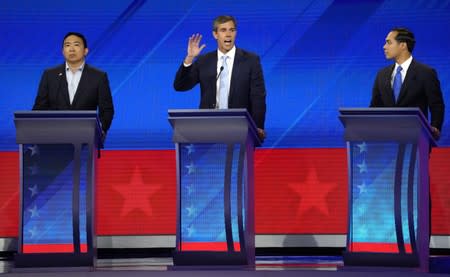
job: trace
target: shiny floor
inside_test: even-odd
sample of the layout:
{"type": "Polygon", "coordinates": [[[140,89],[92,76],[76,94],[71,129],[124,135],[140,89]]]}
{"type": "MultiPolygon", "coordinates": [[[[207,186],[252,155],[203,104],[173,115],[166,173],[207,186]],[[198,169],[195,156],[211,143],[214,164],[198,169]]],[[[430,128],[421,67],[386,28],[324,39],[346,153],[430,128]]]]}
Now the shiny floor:
{"type": "Polygon", "coordinates": [[[407,277],[420,276],[450,276],[450,257],[444,256],[434,257],[430,258],[430,273],[421,273],[409,270],[390,268],[352,268],[354,269],[343,268],[342,257],[338,256],[259,256],[256,260],[256,268],[253,270],[232,268],[216,267],[200,268],[196,267],[190,268],[179,268],[173,267],[172,258],[154,258],[98,259],[97,264],[95,268],[38,268],[22,269],[14,268],[14,263],[10,260],[6,260],[0,261],[0,268],[1,276],[37,276],[60,277],[85,276],[109,277],[122,276],[131,277],[138,276],[164,276],[168,277],[175,276],[211,276],[215,277],[276,276],[362,276],[367,277],[384,275],[382,277],[393,276],[407,277]]]}

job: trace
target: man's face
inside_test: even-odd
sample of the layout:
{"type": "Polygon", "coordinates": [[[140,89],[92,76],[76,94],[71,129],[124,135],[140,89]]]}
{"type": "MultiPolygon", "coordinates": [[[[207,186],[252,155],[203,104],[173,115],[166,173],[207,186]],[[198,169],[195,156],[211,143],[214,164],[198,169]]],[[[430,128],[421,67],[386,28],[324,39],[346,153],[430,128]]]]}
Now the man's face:
{"type": "Polygon", "coordinates": [[[214,37],[217,40],[218,48],[222,53],[226,53],[232,49],[235,44],[236,32],[236,28],[232,20],[218,25],[216,30],[212,32],[214,37]]]}
{"type": "Polygon", "coordinates": [[[70,35],[64,40],[62,52],[64,56],[66,61],[70,64],[74,64],[81,63],[84,59],[88,52],[88,50],[84,45],[82,39],[74,35],[70,35]]]}
{"type": "Polygon", "coordinates": [[[383,48],[385,55],[386,59],[395,59],[400,56],[400,54],[404,52],[407,46],[405,42],[398,42],[395,38],[399,32],[395,31],[391,31],[386,38],[383,48]]]}

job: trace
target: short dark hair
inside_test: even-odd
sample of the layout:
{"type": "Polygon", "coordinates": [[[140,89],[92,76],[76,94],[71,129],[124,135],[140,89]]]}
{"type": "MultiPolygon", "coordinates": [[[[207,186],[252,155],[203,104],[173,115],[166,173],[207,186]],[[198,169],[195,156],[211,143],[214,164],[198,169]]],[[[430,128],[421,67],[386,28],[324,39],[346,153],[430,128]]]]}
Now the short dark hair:
{"type": "Polygon", "coordinates": [[[83,42],[84,48],[85,48],[89,47],[87,45],[87,41],[84,35],[80,33],[76,32],[69,32],[64,36],[63,41],[63,45],[64,47],[64,42],[66,38],[72,35],[80,38],[83,42]]]}
{"type": "Polygon", "coordinates": [[[397,27],[390,30],[397,32],[397,36],[395,38],[396,41],[400,43],[401,42],[405,42],[407,45],[408,50],[411,54],[413,50],[415,45],[415,39],[414,35],[411,31],[406,28],[402,27],[397,27]]]}
{"type": "Polygon", "coordinates": [[[217,17],[216,17],[213,22],[213,31],[217,32],[218,25],[231,21],[234,23],[235,28],[237,28],[237,23],[236,19],[232,16],[228,15],[221,15],[217,17]]]}

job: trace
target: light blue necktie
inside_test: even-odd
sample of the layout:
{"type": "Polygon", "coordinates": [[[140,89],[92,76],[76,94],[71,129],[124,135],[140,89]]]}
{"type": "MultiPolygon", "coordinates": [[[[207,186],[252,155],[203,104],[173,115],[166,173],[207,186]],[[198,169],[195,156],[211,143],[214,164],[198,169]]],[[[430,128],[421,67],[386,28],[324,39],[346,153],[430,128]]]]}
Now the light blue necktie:
{"type": "Polygon", "coordinates": [[[229,84],[229,69],[226,61],[230,57],[226,56],[222,56],[222,64],[223,68],[221,74],[220,72],[219,91],[219,109],[226,109],[228,108],[228,104],[229,84]]]}
{"type": "Polygon", "coordinates": [[[395,99],[395,101],[398,101],[398,98],[401,90],[402,84],[402,78],[401,74],[402,68],[401,66],[398,66],[397,71],[394,77],[393,88],[395,99]]]}

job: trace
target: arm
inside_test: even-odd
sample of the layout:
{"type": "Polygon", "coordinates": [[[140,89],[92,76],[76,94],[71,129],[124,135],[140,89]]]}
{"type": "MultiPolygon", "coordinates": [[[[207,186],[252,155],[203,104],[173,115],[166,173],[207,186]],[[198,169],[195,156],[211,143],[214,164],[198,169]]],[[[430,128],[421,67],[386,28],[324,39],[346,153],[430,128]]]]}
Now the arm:
{"type": "Polygon", "coordinates": [[[187,55],[184,60],[183,63],[177,71],[173,85],[176,91],[184,91],[192,89],[199,81],[198,78],[198,72],[195,65],[192,65],[195,59],[205,47],[206,45],[204,44],[200,46],[200,42],[202,37],[200,34],[194,34],[189,38],[187,51],[187,55]]]}
{"type": "Polygon", "coordinates": [[[441,89],[439,80],[436,72],[433,68],[430,72],[429,76],[426,76],[425,88],[426,92],[427,100],[429,108],[431,115],[431,124],[434,136],[438,140],[440,136],[440,130],[441,130],[444,118],[445,107],[441,89]]]}
{"type": "Polygon", "coordinates": [[[103,132],[106,133],[110,127],[114,114],[114,109],[112,97],[108,78],[106,73],[103,73],[102,77],[100,81],[98,90],[99,96],[99,116],[102,126],[103,132]]]}
{"type": "Polygon", "coordinates": [[[370,107],[382,107],[384,106],[381,98],[381,92],[379,86],[379,81],[378,81],[380,73],[378,73],[373,85],[372,92],[372,97],[370,103],[370,107]]]}
{"type": "Polygon", "coordinates": [[[39,85],[38,92],[36,96],[34,104],[32,109],[35,110],[45,110],[49,109],[49,99],[48,78],[48,72],[44,71],[41,78],[39,85]]]}
{"type": "Polygon", "coordinates": [[[259,57],[257,57],[255,62],[252,66],[250,85],[250,90],[251,106],[252,116],[259,130],[257,131],[262,139],[265,137],[264,129],[266,108],[266,92],[264,78],[262,68],[259,57]]]}

